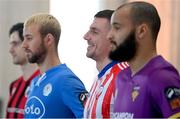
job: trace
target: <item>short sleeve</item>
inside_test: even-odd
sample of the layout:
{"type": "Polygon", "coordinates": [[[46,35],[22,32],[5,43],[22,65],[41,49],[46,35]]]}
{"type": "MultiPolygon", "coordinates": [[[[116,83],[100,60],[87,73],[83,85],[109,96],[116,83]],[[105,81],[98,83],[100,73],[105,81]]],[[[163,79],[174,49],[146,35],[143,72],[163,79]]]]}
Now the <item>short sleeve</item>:
{"type": "Polygon", "coordinates": [[[67,78],[64,82],[63,88],[62,89],[63,91],[61,92],[64,104],[71,110],[76,117],[77,118],[82,118],[83,116],[84,107],[83,105],[84,101],[85,103],[86,97],[87,92],[83,84],[80,80],[75,77],[70,77],[72,78],[67,78]]]}
{"type": "Polygon", "coordinates": [[[171,117],[180,117],[180,79],[179,75],[172,72],[168,72],[165,70],[164,70],[160,72],[155,72],[150,76],[152,80],[148,83],[150,83],[149,88],[152,99],[153,105],[155,109],[156,110],[160,112],[158,113],[162,113],[162,116],[166,118],[171,117]]]}

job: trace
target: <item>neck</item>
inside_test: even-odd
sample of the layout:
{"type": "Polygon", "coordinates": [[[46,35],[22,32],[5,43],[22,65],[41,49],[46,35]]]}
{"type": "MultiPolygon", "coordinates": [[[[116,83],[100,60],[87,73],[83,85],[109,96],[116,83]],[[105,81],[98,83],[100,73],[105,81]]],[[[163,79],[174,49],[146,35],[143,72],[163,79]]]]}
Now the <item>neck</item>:
{"type": "Polygon", "coordinates": [[[48,53],[50,54],[46,54],[48,55],[46,56],[44,61],[43,62],[38,64],[38,65],[40,69],[41,73],[43,73],[55,66],[59,65],[60,64],[61,64],[60,60],[57,54],[52,53],[48,53]]]}
{"type": "Polygon", "coordinates": [[[102,70],[105,66],[111,62],[111,60],[110,59],[106,57],[107,58],[102,59],[104,60],[96,61],[96,67],[99,72],[102,71],[102,70]]]}
{"type": "Polygon", "coordinates": [[[23,75],[24,80],[28,80],[30,77],[35,71],[35,70],[39,69],[38,68],[36,64],[25,63],[27,64],[22,65],[21,68],[23,75]]]}
{"type": "Polygon", "coordinates": [[[135,58],[134,58],[130,61],[128,61],[129,64],[131,68],[132,74],[132,76],[135,74],[145,66],[153,57],[157,56],[157,55],[156,51],[154,51],[150,53],[146,53],[135,56],[135,58]]]}

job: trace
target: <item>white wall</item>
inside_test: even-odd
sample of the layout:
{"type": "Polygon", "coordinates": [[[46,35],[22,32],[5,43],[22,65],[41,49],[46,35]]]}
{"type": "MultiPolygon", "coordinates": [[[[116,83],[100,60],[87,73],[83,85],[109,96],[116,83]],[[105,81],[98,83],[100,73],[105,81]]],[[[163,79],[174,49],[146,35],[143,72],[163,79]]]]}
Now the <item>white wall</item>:
{"type": "Polygon", "coordinates": [[[105,9],[114,9],[121,4],[124,0],[118,1],[120,0],[51,0],[50,5],[50,13],[57,17],[62,27],[62,32],[60,40],[59,49],[60,58],[63,62],[67,63],[70,68],[76,73],[83,82],[85,85],[88,91],[89,91],[92,84],[94,80],[98,73],[96,69],[95,61],[86,57],[87,42],[83,39],[83,35],[88,31],[89,27],[92,22],[94,18],[94,15],[99,11],[105,9]]]}
{"type": "Polygon", "coordinates": [[[50,5],[50,13],[54,15],[59,21],[61,25],[61,29],[62,31],[60,39],[59,48],[59,54],[61,61],[67,64],[73,71],[83,82],[88,90],[89,90],[94,78],[97,74],[95,63],[93,60],[87,58],[86,55],[87,42],[83,39],[83,35],[85,34],[89,27],[89,26],[93,19],[94,14],[97,12],[97,4],[94,3],[97,1],[89,0],[51,0],[50,5]]]}

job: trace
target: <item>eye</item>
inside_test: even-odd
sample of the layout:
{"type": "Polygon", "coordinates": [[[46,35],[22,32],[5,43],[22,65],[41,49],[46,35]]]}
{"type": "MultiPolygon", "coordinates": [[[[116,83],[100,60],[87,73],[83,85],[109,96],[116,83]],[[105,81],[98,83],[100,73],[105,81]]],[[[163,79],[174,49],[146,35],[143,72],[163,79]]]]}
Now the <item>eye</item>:
{"type": "Polygon", "coordinates": [[[99,33],[98,32],[97,30],[90,30],[90,33],[95,35],[99,33]]]}
{"type": "Polygon", "coordinates": [[[32,40],[32,37],[26,37],[25,39],[29,41],[32,40]]]}
{"type": "Polygon", "coordinates": [[[10,45],[15,46],[17,46],[21,43],[19,42],[11,42],[10,45]]]}
{"type": "Polygon", "coordinates": [[[112,27],[116,30],[119,30],[120,28],[121,27],[116,25],[112,27]]]}
{"type": "Polygon", "coordinates": [[[121,29],[121,25],[116,23],[115,22],[112,26],[112,29],[117,31],[121,29]]]}

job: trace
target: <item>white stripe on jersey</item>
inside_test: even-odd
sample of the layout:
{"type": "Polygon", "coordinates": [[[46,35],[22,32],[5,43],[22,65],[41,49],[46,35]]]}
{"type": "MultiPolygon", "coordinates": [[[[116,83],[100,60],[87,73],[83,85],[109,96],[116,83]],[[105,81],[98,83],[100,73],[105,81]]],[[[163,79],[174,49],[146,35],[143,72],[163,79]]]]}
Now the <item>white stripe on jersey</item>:
{"type": "MultiPolygon", "coordinates": [[[[114,90],[112,92],[112,87],[114,88],[114,85],[112,85],[112,81],[115,81],[117,74],[117,71],[116,73],[111,71],[112,70],[120,71],[123,70],[128,67],[128,64],[123,63],[119,63],[117,64],[116,64],[112,67],[107,70],[105,74],[100,78],[102,79],[96,79],[94,82],[89,94],[90,94],[86,103],[84,111],[84,118],[103,118],[104,115],[102,115],[103,109],[102,111],[103,106],[103,102],[105,102],[109,105],[107,105],[107,109],[109,108],[110,112],[112,108],[111,106],[114,104],[114,90]],[[106,97],[105,96],[105,95],[109,91],[112,96],[106,97]],[[94,117],[92,117],[93,115],[93,106],[95,110],[94,109],[95,114],[94,117]],[[107,102],[107,99],[109,99],[109,102],[107,102]],[[102,86],[103,84],[103,89],[102,89],[101,85],[102,86]],[[108,91],[107,90],[109,88],[111,89],[108,91]],[[110,86],[111,83],[111,88],[110,86]],[[98,96],[99,94],[99,98],[98,96]]],[[[105,109],[104,112],[106,111],[105,109]]]]}
{"type": "MultiPolygon", "coordinates": [[[[105,94],[107,90],[109,85],[113,79],[113,74],[111,74],[111,75],[107,82],[104,86],[102,93],[97,102],[96,113],[96,117],[101,118],[102,118],[102,107],[101,109],[103,101],[106,97],[105,98],[105,94]]],[[[104,79],[105,79],[105,78],[104,77],[104,79]]],[[[112,104],[111,103],[111,105],[112,105],[112,104]]]]}

